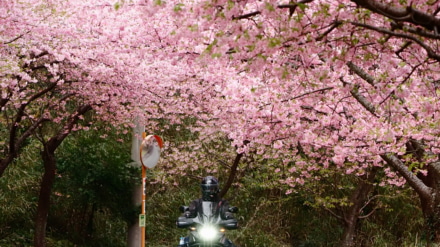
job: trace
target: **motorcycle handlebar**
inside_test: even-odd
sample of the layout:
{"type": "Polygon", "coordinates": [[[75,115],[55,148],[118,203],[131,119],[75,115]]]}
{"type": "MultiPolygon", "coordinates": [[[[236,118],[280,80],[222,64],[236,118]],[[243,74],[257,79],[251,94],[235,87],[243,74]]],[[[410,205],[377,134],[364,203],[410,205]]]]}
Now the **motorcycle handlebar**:
{"type": "MultiPolygon", "coordinates": [[[[233,206],[228,208],[228,212],[235,213],[239,212],[238,211],[238,207],[233,206]]],[[[183,213],[187,211],[189,211],[189,207],[187,206],[182,205],[182,206],[179,207],[179,210],[183,213]]]]}
{"type": "MultiPolygon", "coordinates": [[[[189,218],[182,216],[178,218],[178,219],[176,222],[177,227],[180,228],[187,228],[196,225],[196,224],[193,220],[193,218],[189,218]]],[[[218,224],[220,226],[226,229],[230,230],[237,229],[238,227],[238,223],[236,219],[229,219],[225,220],[221,220],[218,224]]]]}
{"type": "Polygon", "coordinates": [[[196,224],[193,222],[193,218],[186,218],[188,217],[181,216],[181,218],[180,216],[176,222],[176,224],[178,228],[187,228],[192,226],[196,224]]]}

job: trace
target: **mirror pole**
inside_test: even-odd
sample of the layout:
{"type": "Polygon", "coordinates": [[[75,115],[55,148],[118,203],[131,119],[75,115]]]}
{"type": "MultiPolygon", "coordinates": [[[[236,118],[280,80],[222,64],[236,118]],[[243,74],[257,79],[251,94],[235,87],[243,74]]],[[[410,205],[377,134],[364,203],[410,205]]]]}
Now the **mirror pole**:
{"type": "MultiPolygon", "coordinates": [[[[142,169],[142,197],[141,214],[144,215],[145,215],[146,207],[146,167],[143,165],[141,165],[142,169]]],[[[145,226],[142,226],[141,229],[141,247],[145,247],[145,241],[146,235],[145,226]]],[[[142,140],[146,137],[146,133],[144,131],[142,134],[142,140]]]]}

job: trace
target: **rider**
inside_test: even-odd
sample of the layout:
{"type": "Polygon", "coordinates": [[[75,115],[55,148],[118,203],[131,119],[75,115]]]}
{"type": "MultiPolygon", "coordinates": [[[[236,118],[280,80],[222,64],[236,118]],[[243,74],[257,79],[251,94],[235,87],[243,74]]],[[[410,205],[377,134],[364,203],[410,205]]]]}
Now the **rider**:
{"type": "MultiPolygon", "coordinates": [[[[229,205],[228,201],[219,197],[219,192],[220,192],[218,179],[212,176],[207,176],[202,179],[201,183],[202,197],[194,200],[190,203],[189,208],[183,215],[188,218],[192,218],[197,217],[198,213],[203,213],[203,207],[202,205],[203,201],[216,202],[217,207],[215,211],[219,213],[222,220],[233,219],[233,213],[229,212],[229,205]]],[[[225,237],[220,242],[226,247],[235,247],[231,240],[230,240],[225,237]]]]}

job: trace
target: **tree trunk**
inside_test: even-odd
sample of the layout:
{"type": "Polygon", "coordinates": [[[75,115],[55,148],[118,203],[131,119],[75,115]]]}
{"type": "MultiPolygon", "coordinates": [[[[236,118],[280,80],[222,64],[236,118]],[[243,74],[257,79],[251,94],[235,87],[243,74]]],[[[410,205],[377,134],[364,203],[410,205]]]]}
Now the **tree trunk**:
{"type": "Polygon", "coordinates": [[[39,198],[36,215],[35,224],[34,247],[45,247],[46,243],[45,239],[47,222],[50,206],[50,199],[55,178],[56,170],[56,166],[55,151],[63,141],[71,132],[75,125],[79,120],[81,115],[82,116],[93,108],[89,105],[82,105],[77,108],[77,112],[71,115],[64,126],[46,142],[43,142],[43,151],[41,154],[44,167],[44,172],[41,184],[39,198]]]}
{"type": "Polygon", "coordinates": [[[371,170],[359,179],[359,183],[352,195],[350,199],[351,206],[344,212],[343,220],[344,224],[344,232],[343,232],[340,244],[341,247],[350,247],[355,246],[355,240],[358,222],[359,217],[363,208],[367,202],[368,196],[370,192],[373,187],[373,183],[378,169],[378,167],[372,167],[371,170]]]}
{"type": "Polygon", "coordinates": [[[50,207],[50,198],[55,177],[56,163],[54,153],[45,146],[42,153],[42,157],[44,165],[44,173],[42,178],[39,197],[37,210],[36,215],[35,224],[34,247],[45,247],[46,243],[45,239],[47,219],[50,207]]]}
{"type": "Polygon", "coordinates": [[[4,173],[9,164],[13,161],[14,157],[10,155],[9,154],[6,158],[1,160],[0,163],[0,176],[1,178],[4,173]]]}
{"type": "Polygon", "coordinates": [[[428,246],[432,244],[440,244],[440,162],[438,161],[433,163],[427,164],[428,171],[427,176],[420,178],[413,174],[403,162],[394,154],[385,154],[381,156],[386,162],[403,176],[411,187],[415,190],[419,197],[421,202],[421,206],[425,220],[428,246]]]}
{"type": "Polygon", "coordinates": [[[431,243],[440,244],[440,162],[435,163],[431,163],[428,167],[428,173],[424,181],[426,185],[432,188],[431,197],[427,198],[423,197],[420,197],[423,214],[425,218],[426,229],[429,243],[428,244],[429,247],[431,243]]]}
{"type": "Polygon", "coordinates": [[[356,229],[356,225],[357,219],[352,218],[350,222],[346,222],[346,224],[344,224],[344,231],[341,240],[341,247],[351,247],[355,246],[356,229]]]}
{"type": "Polygon", "coordinates": [[[230,169],[229,176],[227,181],[223,187],[222,187],[220,192],[219,197],[222,198],[225,196],[229,189],[232,185],[234,181],[237,171],[240,160],[242,158],[243,154],[244,153],[237,153],[235,160],[230,169]]]}

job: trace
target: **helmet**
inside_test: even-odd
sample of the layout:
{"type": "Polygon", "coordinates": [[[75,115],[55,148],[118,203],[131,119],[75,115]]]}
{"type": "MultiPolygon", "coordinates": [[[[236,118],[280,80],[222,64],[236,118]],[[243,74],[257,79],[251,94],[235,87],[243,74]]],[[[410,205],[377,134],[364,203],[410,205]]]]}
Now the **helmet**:
{"type": "Polygon", "coordinates": [[[211,176],[206,176],[208,177],[203,178],[201,183],[202,195],[202,199],[205,201],[214,201],[218,199],[217,196],[219,192],[219,183],[217,179],[215,177],[211,176]]]}

